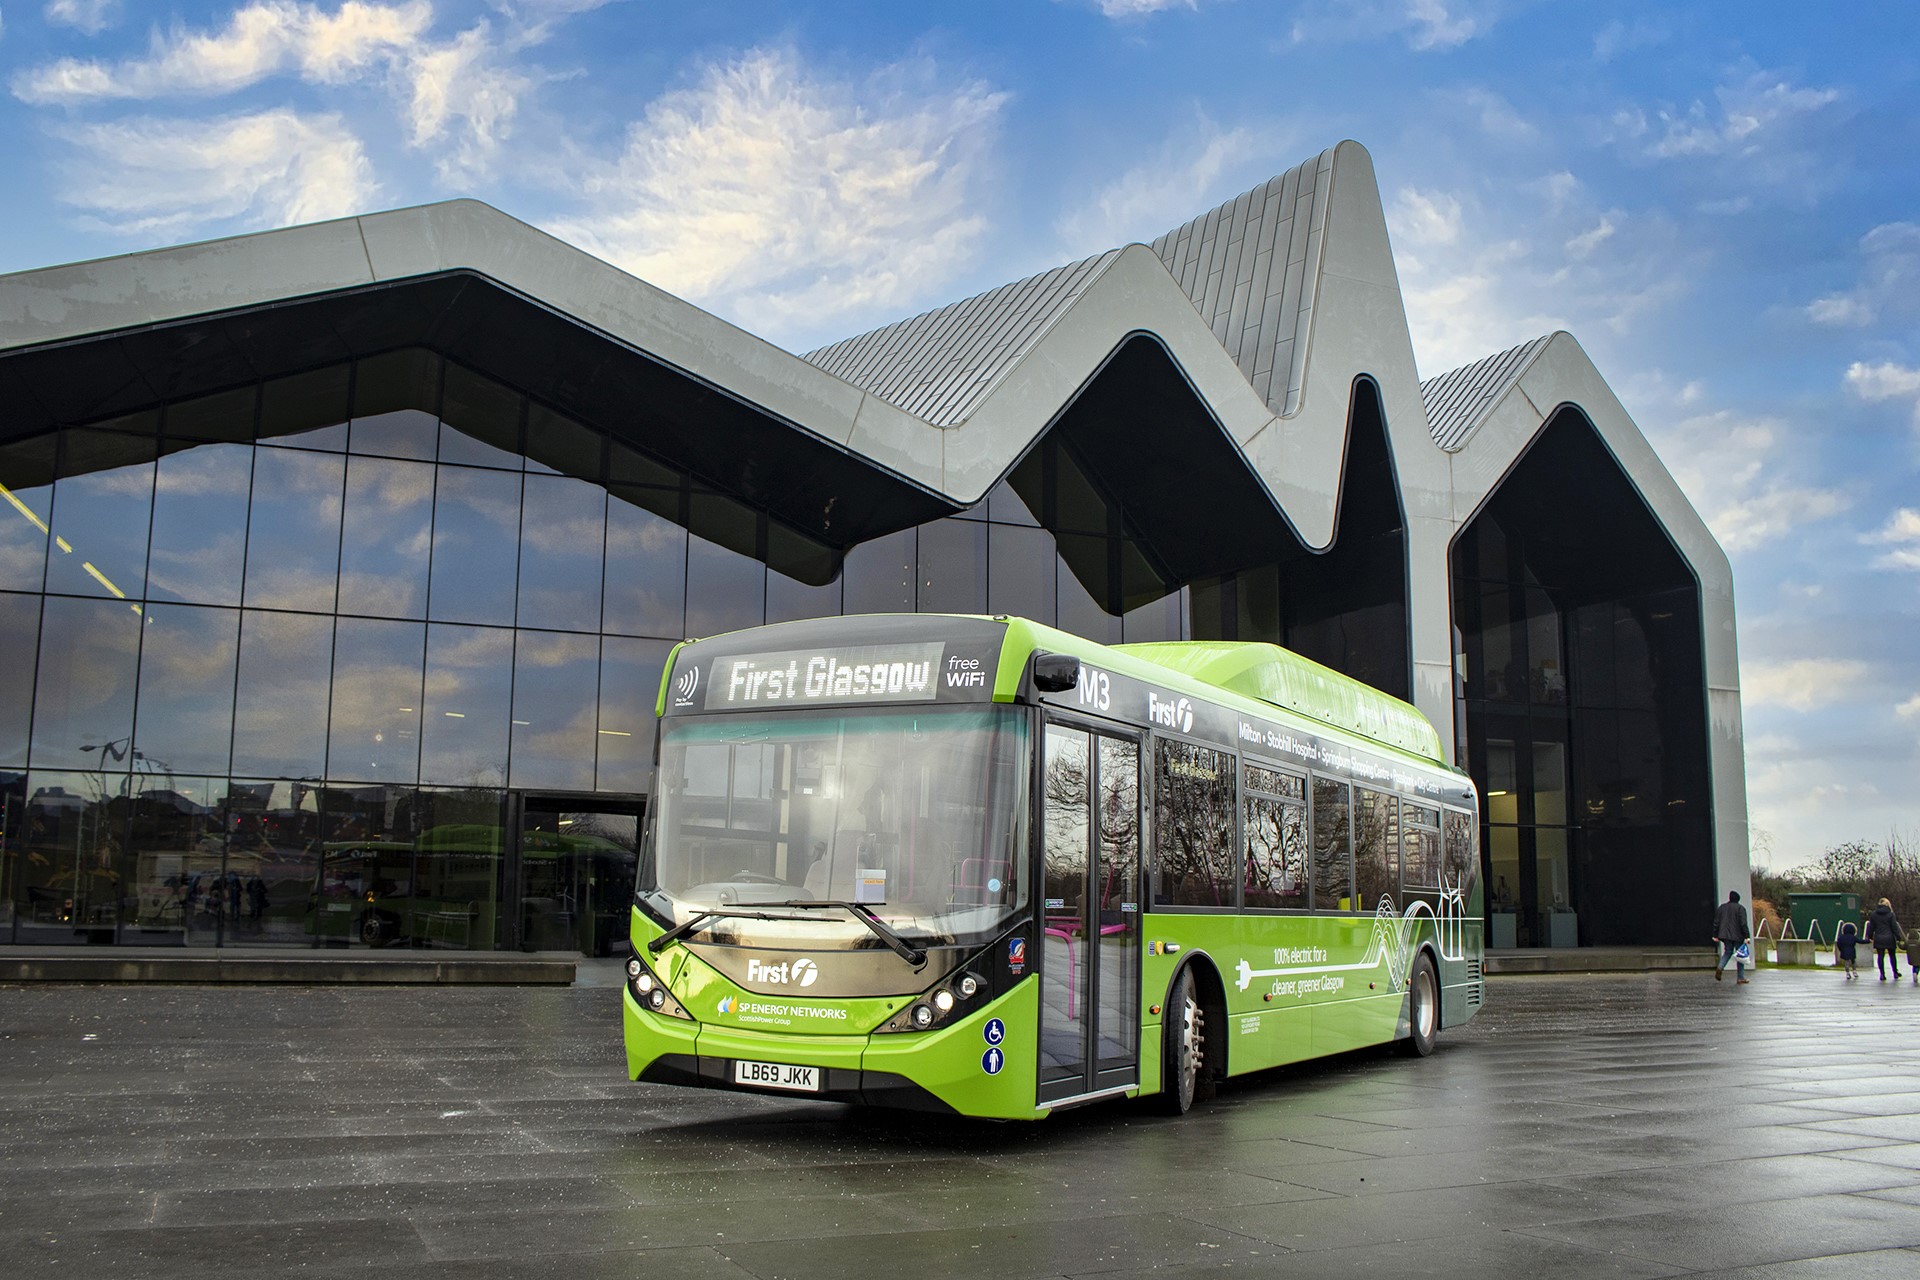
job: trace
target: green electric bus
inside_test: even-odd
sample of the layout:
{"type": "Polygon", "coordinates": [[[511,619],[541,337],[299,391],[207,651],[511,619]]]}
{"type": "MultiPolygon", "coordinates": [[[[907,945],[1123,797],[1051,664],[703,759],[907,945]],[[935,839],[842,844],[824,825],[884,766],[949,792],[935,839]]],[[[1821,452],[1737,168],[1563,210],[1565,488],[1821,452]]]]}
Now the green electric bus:
{"type": "Polygon", "coordinates": [[[1270,644],[1195,642],[1103,646],[1021,618],[883,614],[784,623],[687,643],[673,651],[658,698],[657,789],[642,843],[623,1005],[630,1079],[1018,1119],[1114,1096],[1149,1096],[1179,1114],[1224,1077],[1394,1040],[1424,1056],[1441,1028],[1470,1019],[1482,1001],[1482,906],[1473,784],[1445,762],[1435,730],[1413,707],[1270,644]]]}

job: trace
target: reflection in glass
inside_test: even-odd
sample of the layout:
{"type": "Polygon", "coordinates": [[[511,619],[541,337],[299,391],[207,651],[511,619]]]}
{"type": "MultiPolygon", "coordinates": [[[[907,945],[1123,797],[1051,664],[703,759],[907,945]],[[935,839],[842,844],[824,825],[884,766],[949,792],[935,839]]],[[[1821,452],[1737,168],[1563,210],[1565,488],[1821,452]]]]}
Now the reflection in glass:
{"type": "Polygon", "coordinates": [[[988,528],[988,573],[987,612],[1022,617],[1050,625],[1055,622],[1054,545],[1051,534],[1039,528],[1014,527],[995,524],[988,528]]]}
{"type": "Polygon", "coordinates": [[[349,447],[352,452],[428,461],[434,460],[439,429],[438,423],[440,359],[422,349],[407,349],[359,361],[355,369],[354,415],[350,424],[349,447]]]}
{"type": "Polygon", "coordinates": [[[837,616],[842,612],[842,583],[833,554],[828,549],[770,520],[768,526],[767,622],[837,616]]]}
{"type": "Polygon", "coordinates": [[[54,544],[48,558],[46,589],[51,592],[137,599],[144,598],[154,476],[155,443],[151,437],[78,430],[62,432],[62,477],[54,484],[51,527],[54,544]]]}
{"type": "Polygon", "coordinates": [[[765,565],[757,558],[759,517],[743,505],[716,494],[693,493],[690,504],[691,529],[687,565],[687,628],[690,635],[710,635],[762,624],[765,619],[765,565]]]}
{"type": "MultiPolygon", "coordinates": [[[[312,945],[316,878],[320,861],[320,804],[323,792],[305,782],[212,781],[215,797],[190,799],[223,807],[226,816],[225,859],[219,871],[235,870],[242,879],[243,917],[235,935],[248,945],[312,945]]],[[[185,914],[190,921],[206,913],[189,903],[185,914]]]]}
{"type": "Polygon", "coordinates": [[[270,381],[263,385],[259,440],[303,448],[340,452],[346,448],[351,365],[344,364],[270,381]]]}
{"type": "Polygon", "coordinates": [[[520,625],[562,630],[594,631],[602,614],[601,575],[606,540],[606,491],[596,484],[570,478],[535,475],[526,479],[520,542],[520,582],[518,617],[520,625]]]}
{"type": "Polygon", "coordinates": [[[447,364],[439,436],[439,460],[445,462],[518,470],[523,466],[518,447],[522,402],[516,393],[455,363],[447,364]]]}
{"type": "Polygon", "coordinates": [[[504,793],[488,789],[422,790],[414,795],[418,835],[412,919],[406,932],[413,946],[484,950],[495,946],[500,926],[503,866],[501,837],[504,823],[504,793]]]}
{"type": "Polygon", "coordinates": [[[236,849],[229,855],[225,816],[217,800],[218,783],[208,778],[167,775],[164,785],[142,785],[136,778],[130,810],[129,864],[131,876],[128,898],[131,914],[124,942],[218,945],[227,938],[258,938],[263,931],[266,900],[259,855],[236,849]]]}
{"type": "Polygon", "coordinates": [[[39,591],[44,583],[57,435],[47,435],[34,440],[0,446],[0,588],[39,591]]]}
{"type": "Polygon", "coordinates": [[[513,624],[517,573],[522,477],[517,474],[443,465],[439,470],[433,531],[431,594],[429,615],[433,620],[500,625],[513,624]]]}
{"type": "Polygon", "coordinates": [[[1356,889],[1355,903],[1359,910],[1372,911],[1385,899],[1397,901],[1400,866],[1400,850],[1394,797],[1365,788],[1356,788],[1353,822],[1356,889]]]}
{"type": "Polygon", "coordinates": [[[417,780],[420,742],[422,675],[425,629],[423,624],[342,617],[338,622],[335,642],[327,776],[331,779],[352,779],[409,785],[417,780]]]}
{"type": "Polygon", "coordinates": [[[1561,742],[1536,742],[1532,745],[1534,822],[1542,824],[1564,825],[1568,822],[1567,793],[1566,748],[1561,742]]]}
{"type": "Polygon", "coordinates": [[[671,642],[607,636],[603,641],[599,687],[598,754],[595,787],[601,791],[644,792],[650,787],[652,733],[660,684],[671,642]]]}
{"type": "Polygon", "coordinates": [[[1104,592],[1107,586],[1104,572],[1106,540],[1062,533],[1056,539],[1062,551],[1056,557],[1057,625],[1062,629],[1101,643],[1120,643],[1122,639],[1121,619],[1109,613],[1076,574],[1075,564],[1079,565],[1082,572],[1097,572],[1096,585],[1104,592]]]}
{"type": "Polygon", "coordinates": [[[918,544],[918,612],[980,613],[986,609],[988,530],[983,523],[945,519],[920,526],[918,544]]]}
{"type": "Polygon", "coordinates": [[[401,618],[422,618],[426,610],[428,558],[431,543],[435,468],[423,463],[353,456],[348,463],[341,555],[339,612],[401,618]]]}
{"type": "Polygon", "coordinates": [[[334,621],[329,617],[246,610],[242,617],[235,714],[233,771],[237,774],[270,777],[319,778],[324,768],[334,621]]]}
{"type": "Polygon", "coordinates": [[[1051,724],[1046,728],[1043,803],[1043,923],[1040,1056],[1040,1084],[1081,1080],[1085,1071],[1086,1008],[1081,989],[1085,984],[1080,961],[1087,948],[1087,887],[1091,854],[1090,789],[1094,782],[1090,734],[1051,724]]]}
{"type": "Polygon", "coordinates": [[[251,444],[254,440],[257,387],[250,386],[172,404],[165,409],[163,432],[169,439],[188,439],[251,444]]]}
{"type": "Polygon", "coordinates": [[[250,445],[210,444],[167,455],[159,460],[154,500],[152,542],[148,574],[148,597],[153,600],[234,606],[240,604],[254,450],[250,445]]]}
{"type": "Polygon", "coordinates": [[[1296,776],[1250,765],[1246,767],[1244,905],[1249,908],[1305,908],[1308,904],[1307,830],[1304,781],[1296,776]]]}
{"type": "Polygon", "coordinates": [[[36,769],[26,775],[25,799],[8,831],[6,881],[14,918],[13,942],[32,943],[114,942],[127,898],[126,826],[129,807],[129,775],[124,772],[61,772],[36,769]]]}
{"type": "Polygon", "coordinates": [[[589,791],[594,785],[599,657],[598,637],[522,630],[516,637],[510,786],[516,787],[589,791]]]}
{"type": "Polygon", "coordinates": [[[1095,976],[1098,1009],[1095,1027],[1096,1069],[1132,1067],[1140,1025],[1138,960],[1140,919],[1140,810],[1138,745],[1103,736],[1097,737],[1098,769],[1095,788],[1096,850],[1093,941],[1099,959],[1095,976]]]}
{"type": "Polygon", "coordinates": [[[125,769],[129,760],[136,673],[142,616],[122,601],[49,597],[45,600],[34,705],[32,759],[36,767],[125,769]]]}
{"type": "Polygon", "coordinates": [[[239,610],[151,604],[147,609],[144,642],[141,653],[138,713],[135,743],[148,762],[176,774],[225,773],[229,764],[239,610]]]}
{"type": "Polygon", "coordinates": [[[916,598],[917,530],[909,529],[860,544],[846,553],[843,570],[845,612],[849,614],[913,612],[916,598]]]}
{"type": "Polygon", "coordinates": [[[602,479],[602,457],[607,437],[581,424],[536,404],[528,408],[526,443],[527,469],[532,472],[565,475],[592,482],[602,479]]]}
{"type": "Polygon", "coordinates": [[[679,511],[680,495],[676,490],[625,490],[615,492],[607,505],[607,538],[603,614],[603,628],[610,632],[667,637],[684,637],[687,532],[670,518],[635,502],[648,502],[679,511]]]}
{"type": "Polygon", "coordinates": [[[1156,740],[1156,855],[1159,903],[1202,907],[1231,908],[1238,904],[1234,846],[1234,757],[1192,744],[1164,738],[1156,740]]]}
{"type": "Polygon", "coordinates": [[[21,768],[27,764],[30,718],[33,702],[41,604],[40,596],[21,593],[0,593],[0,768],[21,768]]]}
{"type": "Polygon", "coordinates": [[[433,624],[428,629],[422,732],[421,782],[461,786],[494,787],[505,785],[507,770],[514,633],[507,629],[433,624]]]}
{"type": "Polygon", "coordinates": [[[275,608],[330,612],[335,607],[345,462],[341,457],[279,449],[256,450],[247,553],[246,605],[253,608],[275,608]]]}
{"type": "Polygon", "coordinates": [[[1322,911],[1351,910],[1353,906],[1349,785],[1316,776],[1312,782],[1313,909],[1322,911]]]}

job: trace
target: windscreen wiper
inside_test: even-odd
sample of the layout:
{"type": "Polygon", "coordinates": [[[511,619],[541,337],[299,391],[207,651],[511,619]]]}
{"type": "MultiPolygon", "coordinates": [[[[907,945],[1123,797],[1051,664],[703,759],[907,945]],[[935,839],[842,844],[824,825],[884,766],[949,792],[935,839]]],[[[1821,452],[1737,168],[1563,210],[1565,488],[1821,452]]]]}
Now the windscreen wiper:
{"type": "MultiPolygon", "coordinates": [[[[793,920],[798,918],[790,916],[770,915],[761,911],[718,908],[698,912],[687,920],[649,941],[647,945],[650,952],[657,955],[669,945],[684,938],[718,920],[734,918],[747,918],[763,920],[793,920]]],[[[773,903],[764,905],[782,907],[797,905],[788,903],[773,903]]]]}
{"type": "Polygon", "coordinates": [[[826,908],[842,908],[870,929],[887,947],[916,968],[926,961],[925,949],[916,948],[897,932],[877,917],[867,904],[841,900],[807,900],[803,901],[787,901],[765,905],[788,909],[812,910],[826,908]]]}

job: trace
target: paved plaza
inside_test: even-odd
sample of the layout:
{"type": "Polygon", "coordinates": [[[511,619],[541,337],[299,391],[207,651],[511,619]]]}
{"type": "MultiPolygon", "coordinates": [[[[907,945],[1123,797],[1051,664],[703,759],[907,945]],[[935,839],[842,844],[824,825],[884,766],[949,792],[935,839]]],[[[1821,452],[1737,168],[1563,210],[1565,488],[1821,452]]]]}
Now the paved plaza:
{"type": "Polygon", "coordinates": [[[566,989],[35,986],[0,988],[0,1276],[150,1276],[255,1274],[744,1280],[898,1274],[915,1277],[1178,1276],[1559,1276],[1888,1277],[1920,1274],[1920,988],[1814,971],[1768,971],[1744,989],[1701,973],[1493,978],[1485,1012],[1422,1062],[1370,1052],[1232,1082],[1213,1103],[1177,1121],[1128,1103],[1064,1114],[1039,1125],[995,1125],[622,1082],[616,987],[597,967],[566,989]]]}

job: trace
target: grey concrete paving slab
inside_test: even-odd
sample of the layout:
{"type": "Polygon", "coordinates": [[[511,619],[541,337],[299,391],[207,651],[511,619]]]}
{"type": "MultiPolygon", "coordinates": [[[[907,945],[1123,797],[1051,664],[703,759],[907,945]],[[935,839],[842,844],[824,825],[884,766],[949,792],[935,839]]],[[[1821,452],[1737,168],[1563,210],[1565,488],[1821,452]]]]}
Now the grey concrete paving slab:
{"type": "Polygon", "coordinates": [[[1829,973],[1770,971],[1744,989],[1697,972],[1492,978],[1485,1012],[1421,1061],[1370,1051],[1230,1082],[1213,1102],[1176,1121],[1131,1104],[1095,1107],[1034,1125],[1000,1125],[625,1082],[616,990],[588,964],[576,988],[0,987],[0,1275],[366,1275],[766,1280],[898,1271],[917,1278],[1378,1273],[1468,1277],[1734,1275],[1750,1280],[1920,1273],[1920,991],[1833,981],[1829,973]]]}

